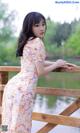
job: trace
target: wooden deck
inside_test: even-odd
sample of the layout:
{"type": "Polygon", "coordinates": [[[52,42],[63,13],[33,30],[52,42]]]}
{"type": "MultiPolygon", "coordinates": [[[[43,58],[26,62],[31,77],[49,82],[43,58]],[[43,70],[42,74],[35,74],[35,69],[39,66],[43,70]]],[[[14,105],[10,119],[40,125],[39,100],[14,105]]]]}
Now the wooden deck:
{"type": "MultiPolygon", "coordinates": [[[[59,124],[59,125],[63,125],[76,127],[80,127],[80,118],[75,117],[71,117],[70,115],[80,108],[80,91],[79,89],[75,90],[71,89],[67,90],[65,87],[64,89],[56,88],[58,89],[49,87],[48,88],[46,87],[37,87],[36,92],[36,94],[40,94],[45,95],[43,94],[47,95],[62,96],[76,97],[76,101],[74,102],[66,108],[61,113],[57,115],[52,115],[41,113],[33,112],[32,119],[35,120],[45,122],[47,122],[47,124],[36,132],[39,133],[49,133],[50,129],[51,130],[59,124]],[[46,90],[47,88],[47,92],[46,90]]],[[[1,111],[2,97],[4,89],[4,87],[8,80],[8,76],[9,72],[18,72],[20,71],[20,67],[16,66],[0,66],[0,124],[1,122],[1,111]]],[[[58,69],[54,71],[58,71],[62,72],[60,71],[71,72],[80,72],[80,67],[78,67],[73,70],[66,70],[58,69]]]]}

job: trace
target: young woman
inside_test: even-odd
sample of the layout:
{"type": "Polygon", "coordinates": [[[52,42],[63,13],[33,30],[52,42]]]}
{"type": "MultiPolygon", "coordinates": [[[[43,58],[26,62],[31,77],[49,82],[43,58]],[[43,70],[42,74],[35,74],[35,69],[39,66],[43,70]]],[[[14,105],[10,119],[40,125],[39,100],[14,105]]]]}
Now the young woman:
{"type": "Polygon", "coordinates": [[[6,133],[31,133],[32,116],[33,102],[34,102],[35,90],[37,85],[38,77],[41,75],[46,74],[51,71],[57,68],[62,67],[68,67],[67,62],[63,60],[58,60],[55,62],[45,61],[46,54],[44,45],[42,41],[46,30],[46,21],[43,15],[37,12],[32,12],[27,14],[23,22],[22,30],[19,37],[17,50],[16,55],[19,56],[20,56],[21,62],[21,71],[15,76],[13,78],[9,80],[5,87],[3,96],[2,105],[2,125],[8,125],[6,133]]]}

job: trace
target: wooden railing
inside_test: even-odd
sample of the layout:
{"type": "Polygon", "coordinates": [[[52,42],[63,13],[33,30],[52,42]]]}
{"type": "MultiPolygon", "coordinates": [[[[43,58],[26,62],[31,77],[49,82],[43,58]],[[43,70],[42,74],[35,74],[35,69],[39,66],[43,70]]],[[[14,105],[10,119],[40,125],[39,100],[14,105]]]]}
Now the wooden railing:
{"type": "MultiPolygon", "coordinates": [[[[50,129],[51,130],[59,124],[59,125],[63,125],[76,127],[80,127],[80,118],[74,117],[69,116],[74,112],[80,108],[80,91],[79,89],[75,90],[71,89],[67,90],[67,89],[52,88],[48,87],[49,88],[45,87],[37,87],[36,92],[36,94],[49,95],[62,96],[64,96],[68,97],[66,96],[76,97],[76,101],[75,101],[70,105],[63,111],[60,114],[56,115],[52,115],[41,113],[33,112],[32,117],[33,120],[42,121],[42,122],[46,122],[47,124],[38,131],[36,132],[39,133],[49,133],[50,129]],[[47,88],[47,92],[46,90],[47,88]]],[[[20,67],[12,66],[0,66],[0,124],[1,122],[1,111],[2,97],[4,89],[4,87],[8,80],[8,76],[9,72],[18,72],[20,71],[20,67]]],[[[57,69],[54,71],[58,71],[62,72],[60,71],[76,72],[80,72],[80,67],[78,67],[73,70],[59,69],[57,69]]]]}

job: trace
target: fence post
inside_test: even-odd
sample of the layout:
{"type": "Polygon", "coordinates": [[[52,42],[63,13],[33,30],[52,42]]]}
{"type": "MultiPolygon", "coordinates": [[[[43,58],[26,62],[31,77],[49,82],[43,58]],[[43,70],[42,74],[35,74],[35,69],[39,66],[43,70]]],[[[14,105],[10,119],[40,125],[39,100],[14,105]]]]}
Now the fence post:
{"type": "MultiPolygon", "coordinates": [[[[0,72],[0,84],[6,84],[8,80],[8,72],[0,72]]],[[[2,101],[3,91],[0,91],[0,108],[2,105],[2,101]]],[[[0,124],[1,122],[1,113],[0,115],[0,124]]]]}

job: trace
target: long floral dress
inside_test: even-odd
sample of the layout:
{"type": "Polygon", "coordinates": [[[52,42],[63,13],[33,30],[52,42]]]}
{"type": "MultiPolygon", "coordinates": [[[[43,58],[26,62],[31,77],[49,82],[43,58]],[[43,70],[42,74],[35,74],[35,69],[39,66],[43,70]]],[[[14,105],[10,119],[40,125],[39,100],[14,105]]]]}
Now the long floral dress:
{"type": "MultiPolygon", "coordinates": [[[[43,43],[41,39],[37,38],[32,40],[31,40],[27,42],[27,43],[24,47],[23,51],[23,55],[21,58],[21,71],[11,79],[9,80],[4,89],[4,91],[2,103],[2,125],[7,125],[7,131],[4,132],[6,133],[31,133],[32,119],[32,113],[34,100],[36,85],[37,87],[38,76],[37,72],[36,65],[35,65],[37,62],[43,65],[44,64],[45,56],[45,48],[43,43]]],[[[4,133],[3,130],[2,133],[4,133]]]]}

